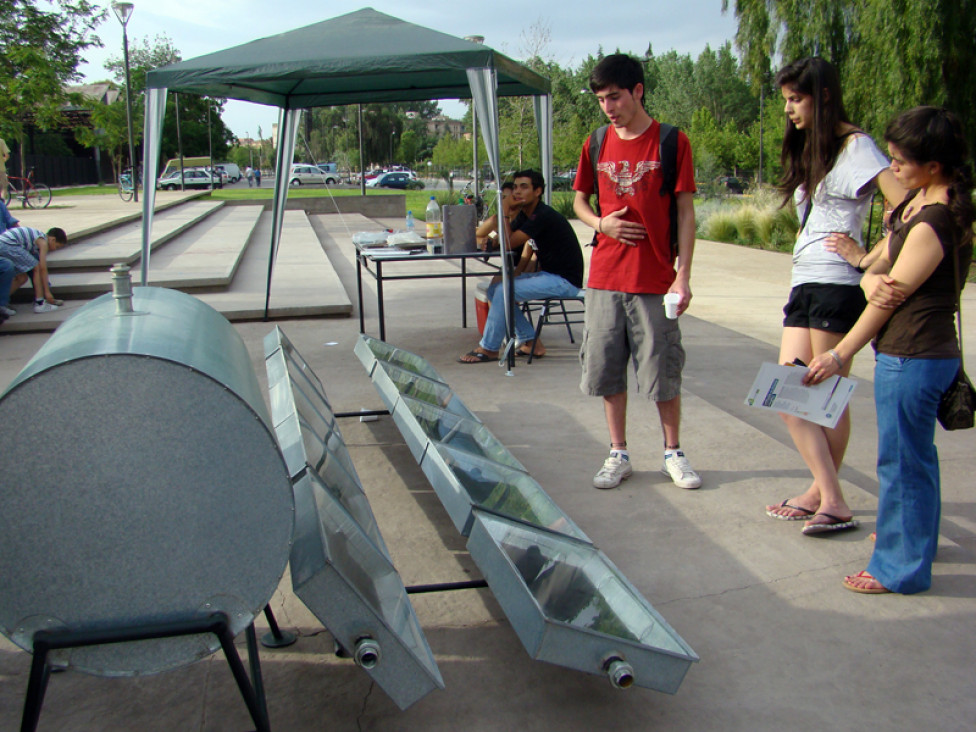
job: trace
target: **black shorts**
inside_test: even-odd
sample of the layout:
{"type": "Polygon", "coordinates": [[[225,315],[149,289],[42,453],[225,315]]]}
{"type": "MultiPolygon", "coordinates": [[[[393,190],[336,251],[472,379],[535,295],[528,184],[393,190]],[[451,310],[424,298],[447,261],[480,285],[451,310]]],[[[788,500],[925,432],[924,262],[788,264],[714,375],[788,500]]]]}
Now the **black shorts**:
{"type": "Polygon", "coordinates": [[[834,333],[846,334],[858,319],[866,305],[866,299],[860,286],[816,283],[809,283],[794,287],[790,294],[789,300],[783,311],[785,316],[783,326],[823,330],[834,333]]]}

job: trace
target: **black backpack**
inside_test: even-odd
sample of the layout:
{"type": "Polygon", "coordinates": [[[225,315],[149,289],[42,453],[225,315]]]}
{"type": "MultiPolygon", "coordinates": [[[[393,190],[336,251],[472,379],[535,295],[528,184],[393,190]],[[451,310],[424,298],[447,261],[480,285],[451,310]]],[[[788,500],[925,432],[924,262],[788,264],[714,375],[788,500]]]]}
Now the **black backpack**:
{"type": "MultiPolygon", "coordinates": [[[[662,168],[663,180],[659,195],[670,195],[669,212],[672,261],[677,257],[677,243],[678,239],[677,222],[677,201],[675,191],[677,180],[677,154],[678,128],[665,123],[660,123],[659,152],[662,168]]],[[[602,125],[589,136],[589,155],[593,170],[594,192],[596,199],[593,211],[600,216],[597,165],[609,125],[602,125]]],[[[590,244],[596,247],[597,237],[596,231],[590,244]]]]}

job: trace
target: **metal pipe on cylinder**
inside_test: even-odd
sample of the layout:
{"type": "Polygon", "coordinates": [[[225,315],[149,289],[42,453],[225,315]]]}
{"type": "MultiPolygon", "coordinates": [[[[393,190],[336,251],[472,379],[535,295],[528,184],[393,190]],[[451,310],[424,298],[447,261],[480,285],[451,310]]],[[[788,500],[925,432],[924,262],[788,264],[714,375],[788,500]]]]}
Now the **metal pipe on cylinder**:
{"type": "Polygon", "coordinates": [[[132,285],[130,271],[130,267],[123,263],[116,263],[110,271],[112,276],[112,294],[116,304],[116,315],[134,314],[134,309],[132,303],[132,285]]]}

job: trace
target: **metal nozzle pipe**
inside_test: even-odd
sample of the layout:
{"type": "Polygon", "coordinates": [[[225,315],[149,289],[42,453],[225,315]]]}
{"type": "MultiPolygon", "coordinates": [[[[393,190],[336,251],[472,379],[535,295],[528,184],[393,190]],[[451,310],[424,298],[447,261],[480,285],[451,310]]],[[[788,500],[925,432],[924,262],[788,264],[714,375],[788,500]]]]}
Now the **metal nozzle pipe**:
{"type": "Polygon", "coordinates": [[[604,667],[610,681],[614,688],[625,689],[633,685],[634,681],[634,671],[632,666],[620,657],[615,656],[610,658],[605,662],[604,667]]]}
{"type": "Polygon", "coordinates": [[[372,669],[379,663],[381,656],[380,644],[368,636],[357,640],[354,653],[354,660],[356,664],[365,669],[372,669]]]}

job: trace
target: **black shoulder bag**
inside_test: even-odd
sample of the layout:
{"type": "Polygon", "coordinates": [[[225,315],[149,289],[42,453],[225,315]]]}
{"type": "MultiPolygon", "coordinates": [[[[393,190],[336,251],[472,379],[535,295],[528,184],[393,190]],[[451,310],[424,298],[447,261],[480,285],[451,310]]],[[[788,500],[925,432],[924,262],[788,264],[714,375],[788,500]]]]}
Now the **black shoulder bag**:
{"type": "Polygon", "coordinates": [[[938,406],[937,415],[938,421],[946,431],[974,428],[974,411],[976,411],[976,391],[964,370],[963,353],[963,336],[961,322],[961,311],[959,273],[959,257],[958,246],[954,252],[953,266],[956,301],[956,310],[960,351],[960,367],[954,380],[942,397],[938,406]]]}

